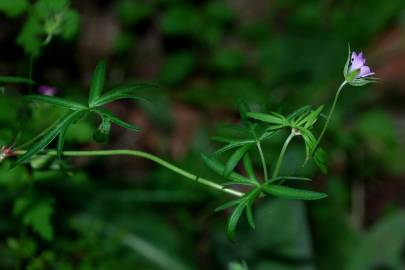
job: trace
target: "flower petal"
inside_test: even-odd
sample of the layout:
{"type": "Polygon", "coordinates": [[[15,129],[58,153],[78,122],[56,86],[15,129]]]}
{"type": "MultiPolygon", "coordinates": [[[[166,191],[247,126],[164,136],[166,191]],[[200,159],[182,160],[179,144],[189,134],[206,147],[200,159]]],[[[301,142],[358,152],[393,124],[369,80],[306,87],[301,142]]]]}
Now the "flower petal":
{"type": "Polygon", "coordinates": [[[358,54],[357,54],[354,52],[353,51],[351,64],[350,71],[358,70],[356,69],[361,69],[361,67],[363,67],[365,63],[365,59],[362,52],[361,52],[358,54]]]}
{"type": "Polygon", "coordinates": [[[362,78],[370,76],[376,74],[373,72],[371,72],[370,67],[367,66],[363,66],[360,68],[360,72],[358,76],[356,77],[361,78],[362,78]]]}

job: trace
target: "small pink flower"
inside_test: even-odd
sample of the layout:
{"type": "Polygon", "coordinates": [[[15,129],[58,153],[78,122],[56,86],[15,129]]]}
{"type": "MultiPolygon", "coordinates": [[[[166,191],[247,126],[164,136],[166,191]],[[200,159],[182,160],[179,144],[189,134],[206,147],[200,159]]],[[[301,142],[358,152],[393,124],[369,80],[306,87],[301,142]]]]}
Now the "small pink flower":
{"type": "Polygon", "coordinates": [[[38,92],[43,95],[49,96],[53,96],[57,94],[58,90],[57,88],[46,85],[42,85],[38,87],[38,92]]]}
{"type": "Polygon", "coordinates": [[[373,71],[372,73],[370,67],[365,65],[366,61],[366,60],[363,55],[363,51],[358,54],[355,53],[357,52],[353,52],[351,56],[351,61],[350,72],[357,70],[359,70],[359,72],[356,78],[363,78],[371,76],[375,74],[373,71]]]}

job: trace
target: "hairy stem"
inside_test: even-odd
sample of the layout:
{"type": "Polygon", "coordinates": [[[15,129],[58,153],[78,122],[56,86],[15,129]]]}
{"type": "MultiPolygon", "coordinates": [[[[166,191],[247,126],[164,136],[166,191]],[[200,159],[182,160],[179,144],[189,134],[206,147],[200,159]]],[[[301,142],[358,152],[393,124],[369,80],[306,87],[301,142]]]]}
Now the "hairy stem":
{"type": "Polygon", "coordinates": [[[263,169],[264,177],[264,181],[265,183],[268,179],[268,174],[267,167],[263,151],[261,145],[260,141],[256,141],[258,142],[256,143],[259,153],[263,169]]]}
{"type": "MultiPolygon", "coordinates": [[[[235,196],[240,197],[245,194],[234,189],[226,188],[221,185],[214,182],[198,176],[188,172],[158,157],[146,152],[134,150],[124,149],[119,149],[117,150],[106,150],[84,151],[63,151],[63,156],[103,156],[122,155],[138,157],[144,158],[152,161],[166,168],[191,180],[209,187],[235,196]]],[[[54,150],[44,151],[44,154],[52,156],[56,156],[58,152],[54,150]]],[[[27,151],[20,150],[15,152],[18,155],[22,155],[27,151]]]]}
{"type": "Polygon", "coordinates": [[[292,139],[296,134],[292,131],[285,141],[280,153],[280,154],[276,163],[275,168],[273,172],[272,179],[275,179],[278,175],[279,171],[281,167],[282,162],[284,158],[284,156],[288,146],[292,139]]]}
{"type": "Polygon", "coordinates": [[[339,87],[336,93],[331,109],[328,115],[327,119],[320,135],[316,143],[316,145],[311,155],[312,157],[316,150],[317,150],[322,139],[329,124],[331,117],[333,114],[340,94],[343,88],[347,83],[347,81],[344,81],[339,87]]]}

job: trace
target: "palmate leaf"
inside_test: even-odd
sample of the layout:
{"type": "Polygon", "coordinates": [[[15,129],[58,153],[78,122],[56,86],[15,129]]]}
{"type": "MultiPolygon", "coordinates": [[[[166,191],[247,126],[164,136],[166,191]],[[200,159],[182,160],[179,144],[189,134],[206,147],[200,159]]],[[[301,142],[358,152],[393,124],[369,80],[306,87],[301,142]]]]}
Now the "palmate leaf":
{"type": "Polygon", "coordinates": [[[150,101],[146,98],[138,95],[139,90],[157,89],[158,87],[154,85],[150,84],[136,84],[138,85],[126,86],[125,86],[113,89],[107,92],[93,101],[92,106],[96,107],[104,105],[117,100],[124,99],[137,99],[139,100],[150,101]]]}
{"type": "Polygon", "coordinates": [[[69,113],[60,119],[57,123],[54,128],[50,130],[40,139],[27,150],[27,152],[20,156],[13,165],[12,167],[15,167],[23,163],[28,160],[33,156],[41,151],[49,145],[59,134],[71,124],[81,117],[84,112],[82,111],[75,111],[69,113]]]}
{"type": "Polygon", "coordinates": [[[106,72],[106,63],[105,61],[101,61],[96,67],[93,73],[92,79],[90,87],[90,90],[88,103],[89,107],[94,107],[94,104],[99,97],[100,97],[104,87],[106,72]]]}
{"type": "Polygon", "coordinates": [[[263,191],[267,193],[268,194],[278,197],[290,199],[307,200],[316,200],[321,199],[327,197],[327,194],[319,192],[317,192],[309,190],[298,189],[290,187],[279,185],[267,184],[262,186],[263,191]]]}
{"type": "Polygon", "coordinates": [[[231,156],[225,164],[223,173],[226,178],[230,175],[230,174],[235,168],[239,162],[251,147],[254,144],[247,144],[237,149],[231,156]]]}
{"type": "Polygon", "coordinates": [[[68,100],[63,98],[51,96],[41,95],[28,95],[24,98],[34,101],[44,102],[47,103],[57,106],[67,108],[71,110],[84,110],[88,109],[88,107],[80,103],[68,100]]]}
{"type": "Polygon", "coordinates": [[[4,76],[0,76],[0,84],[6,83],[21,84],[34,84],[35,82],[30,79],[21,77],[4,76]]]}
{"type": "Polygon", "coordinates": [[[134,125],[128,123],[122,120],[114,115],[109,111],[103,108],[94,108],[91,110],[95,112],[98,114],[103,118],[105,118],[117,125],[130,130],[138,132],[139,130],[140,132],[140,128],[134,125]]]}

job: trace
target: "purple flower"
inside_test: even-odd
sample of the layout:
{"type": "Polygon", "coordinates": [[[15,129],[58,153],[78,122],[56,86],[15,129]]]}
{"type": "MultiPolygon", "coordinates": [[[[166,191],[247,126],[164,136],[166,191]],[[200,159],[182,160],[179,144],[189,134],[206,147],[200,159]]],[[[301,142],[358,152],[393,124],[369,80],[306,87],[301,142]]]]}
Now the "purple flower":
{"type": "Polygon", "coordinates": [[[371,76],[375,74],[373,71],[372,73],[370,67],[365,65],[366,61],[366,60],[363,55],[363,51],[358,54],[355,53],[357,52],[353,52],[351,56],[351,61],[350,72],[352,72],[358,70],[359,72],[356,77],[357,78],[363,78],[371,76]]]}
{"type": "Polygon", "coordinates": [[[58,90],[57,88],[45,85],[42,85],[38,87],[38,92],[43,95],[49,96],[53,96],[57,94],[58,90]]]}

